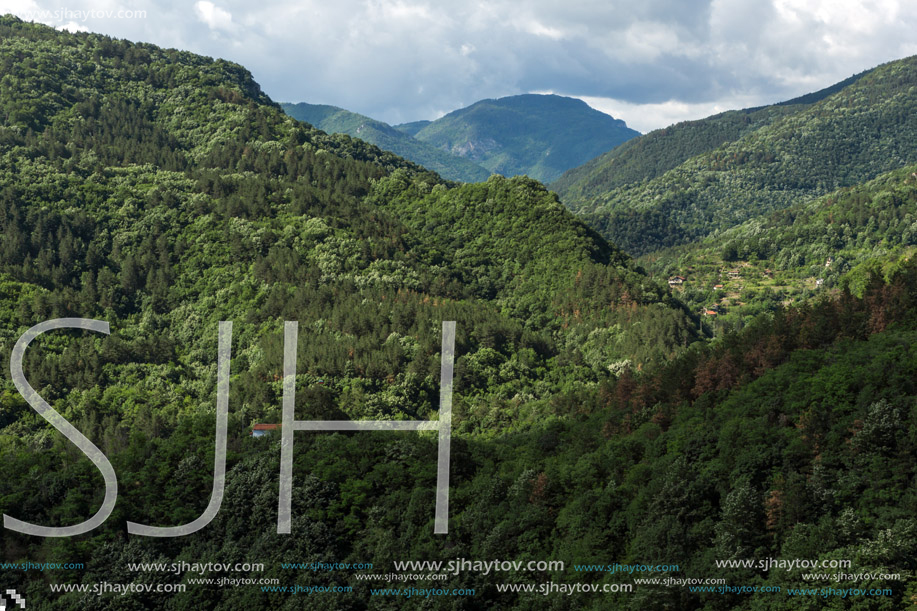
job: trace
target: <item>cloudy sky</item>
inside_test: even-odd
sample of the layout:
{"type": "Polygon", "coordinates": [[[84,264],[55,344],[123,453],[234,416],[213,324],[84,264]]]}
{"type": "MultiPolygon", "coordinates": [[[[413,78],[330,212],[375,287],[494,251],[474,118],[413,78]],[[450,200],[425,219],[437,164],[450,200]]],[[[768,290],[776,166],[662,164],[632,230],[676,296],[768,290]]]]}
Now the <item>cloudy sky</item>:
{"type": "Polygon", "coordinates": [[[917,53],[917,2],[909,0],[571,0],[565,3],[543,0],[434,1],[430,0],[192,0],[160,2],[137,1],[0,0],[0,12],[75,30],[88,30],[229,59],[245,65],[274,100],[333,104],[392,123],[435,117],[478,100],[528,92],[550,92],[577,97],[644,132],[686,119],[703,117],[720,111],[775,102],[816,90],[881,63],[917,53]]]}

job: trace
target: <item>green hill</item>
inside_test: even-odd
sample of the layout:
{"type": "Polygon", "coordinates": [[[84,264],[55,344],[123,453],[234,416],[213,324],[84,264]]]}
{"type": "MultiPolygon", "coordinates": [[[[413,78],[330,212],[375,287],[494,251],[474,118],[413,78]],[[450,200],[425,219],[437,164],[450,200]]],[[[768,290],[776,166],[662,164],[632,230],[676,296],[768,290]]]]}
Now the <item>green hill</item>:
{"type": "Polygon", "coordinates": [[[702,241],[657,252],[643,258],[647,267],[661,277],[682,276],[686,281],[676,288],[676,294],[694,310],[716,304],[719,308],[716,324],[720,328],[742,324],[761,312],[779,308],[781,304],[800,303],[847,286],[860,293],[865,278],[873,274],[883,275],[882,269],[910,257],[917,245],[917,165],[881,175],[865,184],[848,187],[818,198],[761,216],[702,241]]]}
{"type": "MultiPolygon", "coordinates": [[[[699,343],[681,304],[532,179],[494,176],[483,183],[459,185],[361,140],[323,133],[282,114],[240,65],[92,34],[72,34],[2,16],[0,44],[0,344],[6,363],[17,338],[33,324],[61,316],[108,320],[111,335],[62,330],[37,337],[24,357],[25,376],[43,398],[109,456],[119,481],[118,503],[106,523],[80,537],[40,538],[3,529],[2,561],[81,563],[83,568],[1,571],[0,589],[14,589],[37,609],[360,609],[421,607],[459,609],[793,609],[822,606],[822,596],[791,596],[788,588],[866,588],[853,578],[806,578],[801,570],[719,568],[721,560],[850,560],[846,573],[870,572],[882,596],[832,595],[829,606],[904,609],[915,594],[917,445],[913,380],[917,374],[917,267],[909,262],[863,271],[850,291],[758,318],[742,331],[699,343]],[[433,535],[438,436],[410,431],[298,432],[295,436],[291,535],[276,534],[280,439],[250,437],[252,423],[278,423],[283,383],[283,320],[298,320],[297,419],[437,419],[441,322],[457,320],[448,535],[433,535]],[[226,485],[219,514],[202,530],[180,538],[147,538],[125,533],[126,520],[162,526],[185,524],[201,515],[211,495],[217,372],[217,322],[233,320],[226,485]],[[444,578],[387,582],[401,561],[460,561],[522,561],[520,571],[422,568],[444,578]],[[760,589],[743,594],[635,581],[663,578],[719,580],[760,589]],[[610,571],[611,563],[678,566],[673,570],[610,571]],[[171,568],[225,562],[225,571],[171,568]],[[562,561],[565,567],[538,568],[538,561],[562,561]]],[[[4,369],[0,384],[0,513],[43,525],[74,524],[94,514],[102,500],[102,481],[92,464],[24,402],[4,369]]]]}
{"type": "Polygon", "coordinates": [[[854,185],[917,160],[917,149],[913,145],[917,132],[917,116],[913,111],[917,101],[917,58],[908,58],[878,67],[847,82],[846,86],[829,88],[827,97],[816,95],[800,99],[811,104],[788,104],[752,112],[731,113],[706,121],[671,129],[674,148],[686,151],[677,155],[664,154],[659,162],[660,174],[649,168],[656,158],[652,152],[665,149],[666,133],[650,134],[646,146],[631,145],[634,171],[629,171],[626,150],[613,162],[626,171],[610,173],[609,189],[602,191],[602,179],[583,176],[564,179],[565,203],[589,220],[606,237],[629,252],[642,255],[671,246],[688,243],[729,228],[757,216],[817,197],[840,187],[854,185]],[[714,135],[695,149],[677,144],[690,139],[687,132],[696,128],[714,135]],[[700,153],[721,138],[725,143],[700,153]],[[679,157],[694,154],[684,161],[679,157]]]}
{"type": "MultiPolygon", "coordinates": [[[[497,99],[484,100],[450,113],[424,126],[413,134],[415,138],[456,155],[468,158],[491,171],[508,176],[524,174],[543,181],[554,180],[565,171],[609,150],[640,134],[626,127],[623,122],[591,108],[580,100],[553,95],[528,94],[497,99]]],[[[410,124],[408,131],[413,131],[419,124],[410,124]]]]}
{"type": "Polygon", "coordinates": [[[680,165],[691,158],[713,150],[726,143],[732,142],[782,117],[799,111],[799,106],[770,106],[764,108],[730,111],[699,120],[683,122],[633,139],[565,173],[549,185],[567,202],[576,205],[598,198],[613,189],[653,179],[680,165]]]}
{"type": "MultiPolygon", "coordinates": [[[[252,423],[279,421],[282,320],[300,320],[298,418],[436,419],[441,320],[457,320],[456,442],[478,430],[487,437],[537,420],[554,397],[592,387],[621,371],[670,358],[697,337],[681,305],[562,206],[553,194],[532,179],[493,177],[485,183],[455,187],[430,171],[350,136],[325,134],[284,115],[240,65],[92,34],[71,34],[5,17],[0,20],[0,252],[0,312],[6,322],[0,341],[7,351],[24,330],[46,319],[77,316],[109,321],[113,334],[53,333],[36,340],[26,359],[26,376],[44,398],[110,456],[122,484],[116,515],[74,550],[69,539],[33,539],[5,531],[4,558],[64,557],[96,567],[62,579],[98,581],[124,570],[126,559],[177,553],[200,560],[223,545],[262,557],[276,573],[279,561],[308,558],[303,537],[279,538],[269,514],[243,511],[232,498],[258,496],[247,474],[278,458],[269,445],[247,438],[252,423]],[[234,321],[227,502],[211,530],[171,543],[123,536],[125,519],[160,525],[184,523],[206,503],[213,443],[216,325],[221,319],[234,321]],[[269,538],[258,545],[237,527],[269,538]]],[[[0,389],[1,510],[18,518],[40,524],[74,523],[92,514],[100,493],[96,470],[24,402],[6,376],[0,389]]],[[[207,608],[223,597],[232,606],[251,594],[259,607],[271,606],[269,594],[193,590],[173,604],[207,608]]],[[[428,435],[363,436],[383,454],[393,441],[411,456],[428,452],[428,435]]],[[[326,516],[333,528],[322,555],[371,537],[348,537],[337,528],[364,528],[334,510],[326,516]]],[[[36,601],[49,601],[47,584],[5,571],[2,582],[36,601]]],[[[298,461],[323,444],[345,442],[346,434],[300,438],[298,461]]],[[[51,597],[58,608],[85,607],[78,594],[51,597]]],[[[296,467],[299,483],[321,475],[314,465],[296,467]]],[[[165,607],[168,600],[136,596],[131,605],[165,607]]],[[[298,491],[293,511],[301,517],[308,512],[298,491]]],[[[397,491],[390,498],[405,508],[410,500],[397,491]]]]}
{"type": "Polygon", "coordinates": [[[796,113],[853,83],[867,72],[863,72],[822,90],[770,106],[729,111],[699,120],[682,122],[630,140],[624,144],[566,172],[549,186],[566,201],[577,203],[589,201],[615,188],[655,178],[685,162],[692,157],[706,153],[742,137],[783,117],[796,113]]]}
{"type": "MultiPolygon", "coordinates": [[[[328,135],[285,116],[239,65],[99,36],[70,35],[15,21],[3,23],[3,65],[9,86],[0,93],[3,215],[0,272],[39,289],[40,313],[93,312],[129,322],[152,317],[162,329],[237,315],[254,322],[262,334],[282,313],[293,318],[336,321],[322,339],[337,345],[338,332],[352,338],[333,349],[316,344],[314,359],[322,364],[324,349],[338,355],[349,342],[384,345],[390,320],[371,333],[354,334],[372,318],[392,316],[392,302],[438,315],[428,304],[432,300],[514,328],[541,347],[543,360],[558,357],[591,378],[608,374],[607,365],[628,358],[639,364],[666,357],[693,339],[693,327],[680,306],[622,255],[562,207],[553,194],[531,179],[494,177],[481,185],[451,186],[434,173],[347,135],[328,135]],[[584,344],[583,337],[606,325],[614,328],[584,344]],[[228,294],[213,308],[216,294],[228,294]]],[[[515,341],[494,329],[486,343],[512,354],[515,341]]],[[[377,368],[364,364],[344,375],[338,364],[342,388],[377,368]]],[[[17,315],[23,324],[33,316],[28,308],[17,315]]]]}
{"type": "Polygon", "coordinates": [[[385,123],[365,116],[332,106],[301,103],[296,104],[282,103],[281,106],[286,114],[298,120],[306,122],[328,133],[343,133],[370,143],[403,157],[436,172],[447,179],[468,182],[477,182],[486,180],[492,173],[469,160],[446,152],[417,140],[385,123]]]}

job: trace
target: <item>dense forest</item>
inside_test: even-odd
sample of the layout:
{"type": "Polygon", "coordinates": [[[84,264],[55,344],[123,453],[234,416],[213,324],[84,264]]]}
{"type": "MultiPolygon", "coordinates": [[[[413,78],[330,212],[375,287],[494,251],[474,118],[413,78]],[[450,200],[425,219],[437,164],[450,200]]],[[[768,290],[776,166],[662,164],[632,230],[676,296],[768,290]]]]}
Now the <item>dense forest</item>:
{"type": "MultiPolygon", "coordinates": [[[[67,34],[5,17],[0,27],[3,86],[0,90],[0,211],[5,355],[23,330],[46,319],[74,316],[107,320],[114,332],[107,338],[65,331],[40,338],[26,355],[25,374],[46,400],[115,459],[123,481],[148,481],[134,498],[123,490],[116,514],[85,551],[123,531],[125,516],[151,523],[178,522],[195,512],[196,491],[206,481],[214,407],[216,322],[235,320],[230,447],[241,456],[271,455],[247,438],[252,423],[279,421],[282,320],[302,322],[298,369],[303,418],[435,419],[440,321],[458,321],[456,413],[481,415],[467,427],[500,431],[488,421],[517,423],[517,411],[534,420],[558,393],[594,386],[628,368],[638,368],[677,354],[698,337],[694,324],[677,301],[560,205],[555,196],[533,180],[497,178],[460,188],[409,162],[346,135],[329,136],[286,117],[237,64],[100,36],[67,34]],[[172,476],[193,464],[193,482],[172,476]]],[[[37,523],[72,522],[94,504],[93,469],[23,403],[7,377],[3,393],[5,477],[0,497],[4,512],[37,523]],[[40,455],[51,462],[21,469],[40,455]]],[[[5,531],[7,555],[51,554],[59,542],[21,540],[5,531]]]]}
{"type": "Polygon", "coordinates": [[[917,245],[917,166],[907,166],[862,184],[838,190],[814,200],[756,218],[708,239],[646,255],[641,260],[648,269],[663,277],[685,279],[675,290],[679,298],[694,311],[718,305],[716,322],[708,321],[710,327],[723,328],[744,324],[761,312],[772,311],[788,304],[803,302],[825,292],[831,293],[848,286],[856,293],[860,292],[866,279],[882,272],[883,267],[911,257],[917,245]]]}
{"type": "Polygon", "coordinates": [[[448,152],[414,138],[412,134],[405,133],[385,123],[366,116],[333,106],[307,103],[281,103],[284,112],[295,119],[308,123],[321,130],[331,134],[338,133],[346,134],[370,143],[421,165],[437,173],[447,179],[468,182],[485,181],[492,173],[468,159],[448,152]]]}
{"type": "Polygon", "coordinates": [[[492,100],[483,100],[432,121],[418,121],[395,126],[333,106],[303,103],[282,103],[282,107],[287,114],[329,133],[343,133],[369,142],[419,164],[449,179],[470,182],[486,180],[491,173],[507,176],[524,175],[543,181],[553,180],[565,172],[639,135],[624,123],[592,108],[580,100],[563,96],[527,94],[492,100]]]}
{"type": "Polygon", "coordinates": [[[727,143],[734,142],[744,136],[785,116],[796,113],[852,84],[866,73],[861,73],[822,90],[769,106],[727,111],[703,119],[681,122],[649,133],[642,137],[635,138],[598,156],[582,165],[567,171],[550,185],[564,200],[579,204],[599,196],[614,188],[655,178],[676,167],[691,158],[711,151],[727,143]]]}
{"type": "Polygon", "coordinates": [[[417,140],[473,161],[493,172],[507,176],[524,175],[544,181],[554,180],[567,171],[639,135],[622,121],[590,107],[583,100],[555,95],[524,94],[502,98],[482,100],[429,122],[416,122],[396,127],[417,140]]]}
{"type": "Polygon", "coordinates": [[[917,120],[914,113],[917,78],[917,57],[887,63],[818,93],[764,109],[728,113],[654,132],[557,181],[564,201],[613,243],[632,255],[643,255],[703,239],[765,214],[795,205],[917,162],[917,120]]]}
{"type": "Polygon", "coordinates": [[[0,512],[42,525],[71,525],[92,516],[102,502],[104,482],[90,461],[32,409],[15,390],[8,366],[13,345],[25,330],[49,318],[80,317],[109,321],[111,335],[61,330],[39,336],[25,354],[25,376],[42,397],[110,457],[119,481],[118,505],[103,526],[78,537],[42,538],[1,530],[3,562],[83,562],[82,570],[0,571],[0,590],[17,589],[34,609],[712,609],[900,609],[913,600],[917,520],[915,407],[917,266],[905,258],[860,268],[852,280],[800,306],[763,313],[740,330],[709,341],[693,313],[633,260],[567,211],[554,194],[532,179],[495,177],[462,186],[360,140],[321,132],[284,115],[240,65],[92,34],[70,34],[4,16],[0,21],[0,341],[4,364],[0,395],[0,512]],[[441,322],[457,321],[449,534],[432,534],[438,439],[426,432],[306,432],[295,435],[292,535],[276,534],[280,439],[250,436],[253,424],[280,422],[285,320],[299,320],[296,418],[318,420],[436,420],[438,411],[441,322]],[[891,590],[883,597],[791,597],[784,593],[724,594],[635,582],[636,577],[725,578],[730,586],[851,587],[851,582],[805,581],[800,570],[718,569],[717,560],[769,558],[851,559],[854,571],[899,575],[866,585],[891,590]],[[432,585],[357,579],[365,571],[288,569],[283,563],[372,563],[374,575],[393,574],[395,561],[563,560],[565,571],[457,573],[431,586],[474,589],[474,595],[409,599],[372,593],[376,588],[432,585]],[[126,521],[162,526],[186,524],[201,515],[210,497],[216,417],[217,323],[233,320],[226,489],[220,513],[206,528],[186,537],[156,539],[127,534],[126,521]],[[218,573],[207,577],[278,579],[281,586],[347,586],[352,591],[307,594],[189,583],[194,575],[132,570],[133,563],[264,563],[264,571],[218,573]],[[632,592],[548,596],[500,590],[500,584],[546,584],[635,584],[632,592]],[[186,583],[188,591],[171,594],[52,592],[53,585],[186,583]],[[679,565],[677,572],[624,575],[572,566],[619,563],[679,565]]]}

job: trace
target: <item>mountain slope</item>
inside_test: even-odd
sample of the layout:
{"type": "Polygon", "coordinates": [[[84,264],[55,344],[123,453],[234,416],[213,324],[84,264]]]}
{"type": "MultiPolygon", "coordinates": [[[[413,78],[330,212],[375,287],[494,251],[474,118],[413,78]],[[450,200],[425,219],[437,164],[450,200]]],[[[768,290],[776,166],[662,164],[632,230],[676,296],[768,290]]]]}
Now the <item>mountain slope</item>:
{"type": "Polygon", "coordinates": [[[446,151],[465,157],[494,172],[509,176],[523,174],[544,181],[553,180],[566,171],[638,135],[621,121],[591,108],[580,100],[553,95],[528,94],[492,100],[483,100],[465,108],[454,111],[424,126],[414,133],[414,137],[446,151]]]}
{"type": "Polygon", "coordinates": [[[385,123],[365,116],[332,106],[301,103],[296,104],[282,103],[281,106],[286,114],[298,120],[306,122],[328,133],[343,133],[370,143],[403,157],[436,172],[447,179],[468,182],[479,182],[487,179],[491,173],[487,170],[467,159],[446,152],[417,140],[385,123]]]}
{"type": "MultiPolygon", "coordinates": [[[[268,513],[248,513],[249,476],[278,455],[248,437],[252,423],[280,420],[283,320],[299,321],[298,418],[411,420],[437,418],[441,322],[456,320],[456,448],[460,430],[491,435],[538,420],[555,395],[594,387],[601,379],[675,355],[696,339],[694,325],[679,303],[567,210],[541,184],[529,179],[495,177],[483,184],[455,186],[417,165],[349,136],[325,134],[284,115],[238,64],[91,34],[71,34],[5,17],[0,19],[0,253],[1,344],[8,351],[27,328],[51,318],[78,317],[108,321],[113,333],[55,332],[35,341],[26,358],[25,375],[45,399],[109,455],[123,485],[116,515],[69,553],[69,540],[37,540],[5,531],[4,555],[11,560],[51,555],[123,572],[127,555],[145,558],[181,552],[197,559],[256,530],[266,543],[241,547],[276,565],[308,556],[302,537],[278,537],[268,513]],[[195,518],[206,504],[213,438],[217,322],[234,321],[227,501],[219,522],[169,549],[158,542],[124,536],[124,519],[159,525],[181,524],[195,518]]],[[[98,472],[23,401],[7,376],[0,383],[0,511],[26,521],[52,525],[75,523],[92,514],[99,501],[98,472]]],[[[370,436],[373,452],[399,451],[427,453],[429,437],[370,436]]],[[[31,601],[49,600],[42,580],[4,573],[4,585],[29,593],[31,601]]],[[[342,546],[364,539],[339,530],[364,524],[331,511],[326,521],[342,546]]],[[[302,455],[345,436],[331,435],[296,440],[302,455]]],[[[196,590],[177,606],[209,608],[215,595],[196,590]]],[[[295,476],[300,483],[315,477],[313,468],[299,463],[295,476]]],[[[169,606],[169,598],[134,600],[142,608],[169,606]]],[[[311,512],[297,487],[294,514],[311,512]]],[[[64,577],[77,581],[97,575],[83,572],[64,577]]],[[[256,607],[273,606],[259,591],[256,607]]]]}
{"type": "Polygon", "coordinates": [[[569,170],[549,185],[563,200],[577,206],[600,196],[613,189],[655,178],[676,167],[693,157],[713,150],[726,143],[732,142],[784,116],[798,112],[799,106],[771,106],[766,108],[731,111],[696,121],[683,122],[633,139],[575,168],[569,170]]]}
{"type": "MultiPolygon", "coordinates": [[[[852,572],[883,573],[868,586],[889,589],[881,598],[837,597],[839,604],[904,608],[914,594],[913,559],[917,553],[917,447],[913,380],[917,374],[917,268],[906,263],[883,279],[868,277],[861,292],[763,318],[743,333],[694,344],[681,309],[625,256],[565,210],[554,195],[532,179],[491,177],[486,183],[452,186],[430,172],[350,136],[330,136],[283,116],[239,65],[90,34],[72,34],[0,17],[0,300],[0,342],[5,360],[22,331],[51,317],[80,316],[111,322],[110,336],[73,330],[44,334],[26,352],[25,375],[42,396],[108,455],[119,479],[119,499],[105,524],[79,538],[40,538],[3,530],[3,561],[83,563],[82,569],[0,571],[1,589],[16,589],[32,608],[190,609],[303,608],[361,609],[402,607],[409,594],[432,608],[797,609],[800,602],[784,593],[733,594],[637,583],[632,591],[531,594],[499,586],[536,585],[544,573],[450,570],[431,587],[462,591],[461,596],[428,596],[386,581],[398,562],[468,559],[552,559],[566,564],[550,576],[556,586],[609,586],[609,574],[596,564],[664,562],[680,569],[660,576],[782,587],[813,587],[797,571],[721,570],[716,561],[739,558],[852,560],[852,572]],[[280,439],[251,437],[251,424],[278,422],[283,384],[283,320],[299,320],[295,409],[297,419],[437,419],[441,322],[457,320],[454,404],[451,440],[449,534],[433,535],[439,436],[411,431],[302,432],[293,437],[292,535],[276,534],[280,439]],[[126,520],[162,526],[186,524],[202,514],[211,496],[217,374],[217,322],[233,320],[225,493],[217,517],[193,535],[161,539],[125,534],[126,520]],[[211,561],[233,565],[231,588],[195,582],[203,571],[170,568],[211,561]],[[372,565],[372,571],[326,570],[333,563],[372,565]],[[306,571],[315,590],[289,592],[306,571]]],[[[28,406],[5,373],[0,380],[0,513],[45,525],[73,524],[92,515],[103,501],[99,471],[28,406]]],[[[613,582],[631,585],[635,577],[620,573],[613,582]]],[[[832,588],[863,584],[835,578],[832,588]]]]}
{"type": "MultiPolygon", "coordinates": [[[[689,242],[726,229],[761,214],[819,196],[840,187],[856,184],[917,160],[917,115],[913,112],[917,104],[917,58],[909,58],[881,66],[853,80],[851,84],[802,109],[772,121],[710,151],[704,152],[645,182],[622,184],[591,198],[594,186],[582,191],[586,199],[566,199],[565,203],[589,219],[602,234],[629,252],[642,254],[689,242]]],[[[777,114],[793,105],[771,109],[777,114]]]]}
{"type": "Polygon", "coordinates": [[[729,111],[699,120],[682,122],[633,139],[569,171],[549,185],[565,200],[575,205],[592,199],[614,188],[654,178],[676,167],[690,158],[713,150],[726,143],[734,141],[785,116],[796,113],[853,83],[868,72],[864,72],[822,90],[770,106],[729,111]]]}
{"type": "MultiPolygon", "coordinates": [[[[577,337],[611,321],[621,324],[588,350],[587,375],[607,375],[607,364],[631,357],[639,362],[662,357],[692,340],[692,326],[678,304],[619,253],[569,213],[539,184],[526,179],[492,181],[475,188],[452,188],[418,166],[349,136],[330,136],[289,119],[261,91],[242,67],[185,53],[100,37],[59,34],[10,20],[3,23],[3,65],[9,85],[0,94],[4,123],[0,137],[6,155],[1,183],[5,215],[0,247],[9,256],[0,267],[15,279],[63,292],[87,311],[99,310],[96,299],[126,321],[152,308],[166,318],[201,305],[223,280],[239,298],[223,304],[260,322],[304,303],[321,311],[332,306],[323,295],[334,292],[343,300],[382,299],[385,293],[404,291],[410,303],[434,297],[468,304],[469,311],[490,312],[541,337],[557,354],[581,352],[577,337]],[[647,342],[645,326],[630,334],[628,321],[656,318],[683,330],[677,334],[654,333],[659,342],[647,342]],[[59,253],[50,232],[59,232],[68,246],[59,253]],[[274,302],[289,290],[299,297],[274,302]],[[463,223],[475,228],[473,233],[461,233],[463,223]]],[[[329,313],[312,310],[315,319],[340,318],[329,313]]]]}
{"type": "Polygon", "coordinates": [[[912,165],[880,176],[868,182],[840,190],[812,201],[775,212],[725,232],[710,243],[709,247],[718,250],[726,261],[756,259],[761,262],[772,261],[776,269],[803,269],[824,279],[828,287],[835,285],[841,276],[852,267],[869,259],[885,256],[894,251],[917,245],[917,166],[912,165]],[[832,265],[824,266],[828,259],[832,265]]]}
{"type": "Polygon", "coordinates": [[[413,137],[422,129],[432,122],[427,120],[416,121],[395,125],[394,128],[413,137]]]}
{"type": "Polygon", "coordinates": [[[645,258],[644,263],[657,274],[668,277],[679,275],[687,279],[679,288],[678,296],[694,309],[718,304],[717,326],[735,324],[764,310],[776,310],[781,303],[796,303],[848,285],[859,295],[865,274],[910,257],[917,245],[917,165],[880,175],[867,183],[842,189],[814,200],[769,213],[702,241],[658,252],[645,258]]]}

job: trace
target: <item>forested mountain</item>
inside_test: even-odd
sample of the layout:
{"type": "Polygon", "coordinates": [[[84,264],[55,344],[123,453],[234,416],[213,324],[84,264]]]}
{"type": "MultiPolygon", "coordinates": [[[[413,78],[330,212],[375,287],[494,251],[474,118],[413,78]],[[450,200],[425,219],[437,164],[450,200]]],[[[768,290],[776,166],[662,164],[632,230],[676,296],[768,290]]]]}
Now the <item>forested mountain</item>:
{"type": "Polygon", "coordinates": [[[726,143],[732,142],[780,118],[796,113],[853,83],[865,74],[864,72],[822,90],[770,106],[729,111],[699,120],[682,122],[633,139],[565,173],[549,185],[566,201],[577,203],[589,201],[614,188],[654,178],[676,167],[690,158],[713,150],[726,143]]]}
{"type": "Polygon", "coordinates": [[[836,286],[844,274],[860,263],[881,258],[917,245],[917,165],[884,174],[867,183],[843,189],[810,202],[775,212],[725,232],[712,243],[725,261],[749,260],[772,261],[775,268],[805,270],[824,279],[827,287],[836,286]]]}
{"type": "Polygon", "coordinates": [[[566,204],[588,219],[604,236],[631,254],[643,254],[690,242],[727,229],[762,214],[810,200],[844,186],[851,186],[916,161],[917,113],[917,57],[888,63],[818,94],[799,98],[800,104],[789,103],[752,112],[735,112],[653,133],[595,167],[569,175],[559,182],[566,204]],[[691,132],[706,134],[701,138],[692,138],[691,132]],[[674,154],[665,147],[670,140],[674,154]],[[683,144],[699,140],[699,146],[683,144]]]}
{"type": "MultiPolygon", "coordinates": [[[[900,258],[878,270],[865,265],[854,286],[798,308],[779,310],[711,343],[695,341],[695,320],[626,256],[569,213],[540,182],[495,176],[480,184],[453,185],[421,167],[349,136],[328,135],[283,115],[240,65],[92,34],[70,34],[3,16],[0,23],[0,350],[7,365],[14,342],[31,325],[59,316],[108,320],[112,334],[52,331],[32,341],[23,363],[30,384],[111,459],[120,485],[115,511],[101,527],[78,537],[42,538],[1,530],[3,561],[83,563],[85,568],[0,572],[0,589],[21,592],[31,609],[594,609],[902,609],[913,600],[917,551],[917,404],[917,266],[900,258]],[[252,424],[280,422],[284,320],[299,320],[296,415],[301,419],[437,419],[441,321],[457,320],[449,534],[432,534],[438,438],[419,432],[300,432],[295,435],[291,535],[276,534],[280,442],[276,436],[250,437],[252,424]],[[226,491],[219,514],[192,536],[160,539],[127,534],[126,520],[162,526],[185,524],[201,515],[210,497],[215,429],[217,322],[233,320],[226,491]],[[439,580],[387,582],[396,561],[442,561],[563,560],[563,570],[500,571],[458,570],[439,580]],[[851,560],[847,573],[886,575],[865,581],[804,577],[805,570],[718,569],[717,560],[851,560]],[[202,577],[254,580],[247,584],[200,584],[193,570],[138,570],[133,563],[264,563],[202,577]],[[783,588],[779,593],[736,594],[635,581],[654,578],[726,578],[729,585],[783,588]],[[889,588],[883,596],[788,596],[787,587],[889,588]],[[505,589],[548,586],[635,585],[631,592],[550,594],[505,589]],[[188,585],[185,592],[93,593],[98,585],[188,585]],[[615,573],[593,565],[679,565],[672,572],[615,573]],[[285,568],[283,563],[372,563],[372,569],[285,568]],[[473,589],[457,596],[408,595],[411,588],[473,589]],[[62,584],[88,587],[88,591],[52,592],[62,584]],[[341,590],[283,592],[295,586],[341,590]]],[[[70,525],[92,516],[102,501],[103,481],[91,463],[24,402],[5,367],[0,390],[0,513],[43,525],[70,525]]],[[[887,183],[908,202],[910,183],[902,173],[887,183]]],[[[904,222],[889,204],[875,222],[904,222]]],[[[881,183],[863,188],[880,198],[881,183]]]]}
{"type": "Polygon", "coordinates": [[[786,105],[724,112],[701,120],[683,122],[633,139],[565,173],[550,185],[561,197],[563,201],[578,205],[603,195],[612,189],[653,179],[678,166],[693,157],[715,149],[725,143],[731,142],[783,116],[797,112],[799,107],[786,105]]]}
{"type": "Polygon", "coordinates": [[[414,136],[422,129],[432,122],[429,120],[421,120],[395,125],[394,128],[409,135],[414,136]]]}
{"type": "Polygon", "coordinates": [[[423,125],[419,122],[399,127],[417,139],[449,152],[469,159],[493,172],[508,176],[524,174],[539,180],[549,181],[559,177],[562,173],[639,135],[622,121],[591,108],[581,100],[554,95],[527,94],[496,99],[483,100],[423,125]]]}
{"type": "Polygon", "coordinates": [[[553,95],[528,94],[493,100],[485,100],[451,113],[435,121],[418,121],[394,126],[333,106],[302,103],[280,105],[287,114],[329,133],[343,133],[369,142],[428,168],[448,179],[470,182],[485,180],[492,172],[506,176],[525,175],[544,181],[555,179],[564,171],[615,147],[639,134],[620,121],[593,109],[579,100],[553,95]]]}
{"type": "MultiPolygon", "coordinates": [[[[316,418],[435,419],[438,398],[440,322],[457,320],[457,434],[525,427],[562,406],[566,393],[581,392],[612,376],[677,355],[696,338],[695,325],[668,293],[566,210],[542,185],[528,178],[494,178],[477,185],[449,186],[438,175],[357,139],[326,135],[285,116],[240,65],[92,34],[69,34],[4,16],[0,22],[0,237],[4,359],[23,330],[50,318],[81,317],[109,321],[112,335],[59,331],[37,339],[25,357],[25,376],[41,395],[110,456],[123,484],[115,515],[96,532],[79,540],[31,538],[4,531],[4,555],[12,561],[34,555],[87,562],[106,557],[104,571],[53,575],[52,580],[87,581],[137,560],[176,554],[199,559],[218,550],[228,559],[248,550],[264,554],[276,574],[278,561],[366,553],[377,529],[394,533],[395,521],[427,533],[427,500],[432,491],[426,455],[436,442],[420,434],[366,436],[380,454],[371,463],[386,471],[385,452],[418,458],[418,484],[392,490],[390,509],[359,504],[336,487],[374,485],[361,477],[313,479],[316,465],[301,463],[313,451],[335,453],[334,465],[354,456],[349,435],[309,436],[299,440],[296,477],[338,507],[319,520],[326,535],[308,538],[278,537],[272,517],[239,504],[260,494],[249,474],[277,461],[276,445],[247,438],[253,422],[279,422],[282,320],[300,320],[298,416],[316,418]],[[125,520],[164,525],[184,523],[200,513],[208,500],[214,415],[216,323],[234,320],[228,498],[221,513],[229,523],[168,544],[123,536],[125,520]],[[366,526],[369,514],[391,523],[366,526]]],[[[0,510],[36,524],[70,524],[91,516],[101,497],[96,470],[24,402],[5,371],[2,393],[0,510]]],[[[47,582],[3,572],[1,584],[28,592],[31,600],[49,600],[47,582]]],[[[298,491],[293,506],[298,531],[316,506],[298,491]]],[[[57,608],[87,608],[85,595],[63,595],[57,608]]],[[[241,604],[238,592],[209,592],[241,604]]],[[[137,595],[132,605],[152,604],[158,599],[137,595]]],[[[247,591],[264,607],[269,595],[247,591]]],[[[469,509],[458,500],[453,519],[469,509]]]]}
{"type": "Polygon", "coordinates": [[[882,268],[911,256],[917,244],[917,166],[908,166],[882,175],[866,183],[838,190],[822,197],[759,217],[705,240],[657,252],[642,258],[647,267],[660,276],[685,278],[676,289],[678,297],[695,310],[717,306],[716,327],[741,325],[759,312],[777,309],[781,304],[798,303],[845,286],[859,293],[865,279],[874,274],[883,275],[882,268]]]}
{"type": "Polygon", "coordinates": [[[330,134],[339,133],[346,134],[365,141],[410,160],[438,173],[446,179],[467,182],[476,182],[485,180],[490,176],[491,172],[463,157],[457,156],[420,141],[405,133],[383,122],[333,106],[302,103],[281,103],[284,112],[295,119],[309,123],[317,128],[330,134]]]}

